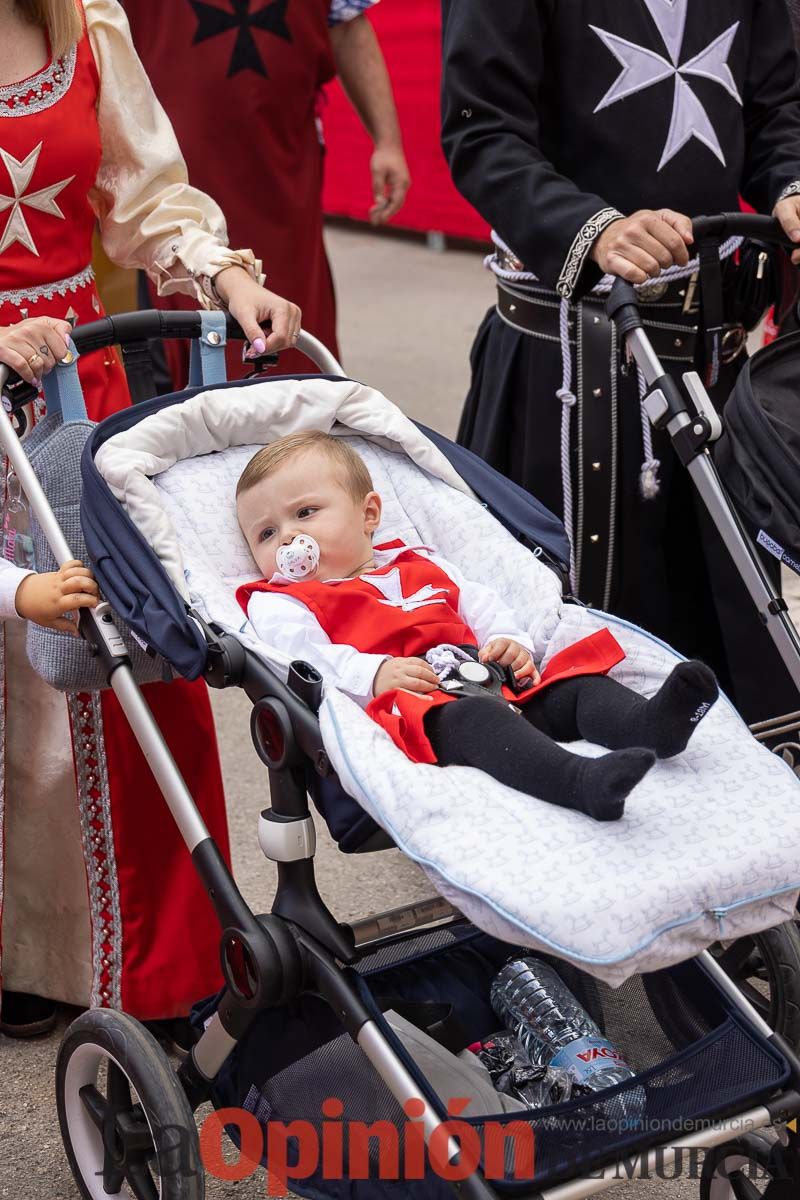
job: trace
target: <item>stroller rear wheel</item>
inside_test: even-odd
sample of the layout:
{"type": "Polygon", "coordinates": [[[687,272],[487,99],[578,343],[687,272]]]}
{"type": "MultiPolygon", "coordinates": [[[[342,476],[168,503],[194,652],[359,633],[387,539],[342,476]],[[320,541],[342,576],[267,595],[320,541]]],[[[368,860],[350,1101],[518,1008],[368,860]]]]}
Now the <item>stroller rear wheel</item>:
{"type": "Polygon", "coordinates": [[[797,1193],[797,1180],[792,1178],[782,1157],[782,1146],[759,1135],[747,1135],[714,1148],[705,1157],[700,1183],[700,1200],[795,1200],[797,1193]]]}
{"type": "MultiPolygon", "coordinates": [[[[768,930],[732,941],[715,943],[709,951],[774,1032],[779,1033],[795,1050],[800,1049],[800,931],[794,922],[787,922],[768,930]]],[[[695,1015],[679,999],[669,978],[660,972],[644,978],[645,989],[663,1030],[676,1047],[689,1044],[700,1035],[695,1015]]]]}
{"type": "Polygon", "coordinates": [[[57,1106],[61,1133],[69,1163],[83,1200],[108,1200],[108,1196],[134,1200],[203,1200],[205,1189],[196,1125],[187,1098],[164,1052],[149,1032],[132,1017],[110,1010],[96,1008],[81,1015],[67,1030],[58,1053],[56,1076],[57,1106]]]}
{"type": "Polygon", "coordinates": [[[711,952],[746,997],[775,1032],[780,1033],[796,1051],[800,1046],[800,932],[795,922],[787,922],[763,932],[731,942],[719,943],[711,947],[711,952]]]}

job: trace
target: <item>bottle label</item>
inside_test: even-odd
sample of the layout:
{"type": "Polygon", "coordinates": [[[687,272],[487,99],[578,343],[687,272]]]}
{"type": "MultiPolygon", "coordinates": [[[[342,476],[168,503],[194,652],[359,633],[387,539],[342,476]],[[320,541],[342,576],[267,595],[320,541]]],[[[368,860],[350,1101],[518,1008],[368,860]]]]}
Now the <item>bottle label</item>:
{"type": "Polygon", "coordinates": [[[573,1041],[554,1056],[549,1065],[553,1068],[560,1068],[568,1072],[576,1083],[581,1084],[585,1083],[598,1071],[619,1068],[625,1073],[633,1073],[620,1052],[605,1039],[588,1036],[573,1041]]]}

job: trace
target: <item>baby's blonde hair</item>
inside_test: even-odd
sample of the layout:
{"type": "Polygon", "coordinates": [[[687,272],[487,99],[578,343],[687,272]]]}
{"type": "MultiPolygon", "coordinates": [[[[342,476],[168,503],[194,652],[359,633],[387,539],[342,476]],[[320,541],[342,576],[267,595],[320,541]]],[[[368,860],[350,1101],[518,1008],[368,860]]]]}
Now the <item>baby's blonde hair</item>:
{"type": "Polygon", "coordinates": [[[236,492],[237,499],[297,455],[313,450],[323,453],[336,465],[342,468],[343,485],[354,500],[360,501],[374,489],[372,478],[362,458],[341,438],[318,431],[304,431],[285,436],[258,451],[249,462],[238,481],[236,492]]]}
{"type": "Polygon", "coordinates": [[[82,37],[82,23],[77,0],[17,0],[17,6],[25,18],[32,24],[46,30],[48,34],[53,58],[57,59],[64,55],[82,37]]]}

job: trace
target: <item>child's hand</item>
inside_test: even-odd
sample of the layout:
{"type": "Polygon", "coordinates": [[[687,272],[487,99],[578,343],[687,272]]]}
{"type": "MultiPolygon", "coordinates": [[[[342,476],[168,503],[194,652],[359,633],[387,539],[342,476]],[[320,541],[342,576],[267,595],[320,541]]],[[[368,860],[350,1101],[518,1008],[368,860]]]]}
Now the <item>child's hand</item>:
{"type": "Polygon", "coordinates": [[[420,658],[412,657],[406,658],[396,657],[387,659],[377,671],[373,685],[373,693],[376,697],[386,691],[400,689],[423,694],[429,693],[439,688],[439,679],[427,662],[420,658]]]}
{"type": "Polygon", "coordinates": [[[95,607],[99,601],[99,589],[91,571],[79,561],[73,559],[55,572],[28,575],[20,584],[16,592],[15,606],[19,615],[44,627],[68,632],[78,636],[77,609],[95,607]]]}
{"type": "Polygon", "coordinates": [[[504,667],[511,667],[517,678],[531,677],[534,685],[540,681],[540,674],[534,665],[530,652],[514,640],[507,638],[495,638],[488,643],[479,651],[479,661],[484,662],[495,662],[504,667]]]}

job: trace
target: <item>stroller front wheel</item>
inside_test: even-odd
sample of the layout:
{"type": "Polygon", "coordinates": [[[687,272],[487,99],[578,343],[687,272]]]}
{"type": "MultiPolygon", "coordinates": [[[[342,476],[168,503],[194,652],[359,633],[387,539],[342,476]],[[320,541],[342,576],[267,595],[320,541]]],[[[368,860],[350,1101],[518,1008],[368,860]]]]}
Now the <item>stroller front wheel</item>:
{"type": "Polygon", "coordinates": [[[761,1200],[769,1195],[770,1200],[795,1200],[797,1182],[783,1162],[780,1143],[771,1142],[759,1134],[744,1136],[711,1149],[705,1157],[700,1183],[700,1200],[761,1200]]]}
{"type": "Polygon", "coordinates": [[[196,1127],[191,1108],[167,1056],[149,1032],[133,1018],[109,1009],[93,1009],[81,1015],[66,1031],[59,1050],[56,1071],[56,1093],[60,1130],[70,1167],[83,1200],[108,1200],[109,1196],[130,1196],[138,1200],[203,1200],[205,1187],[196,1127]]]}

